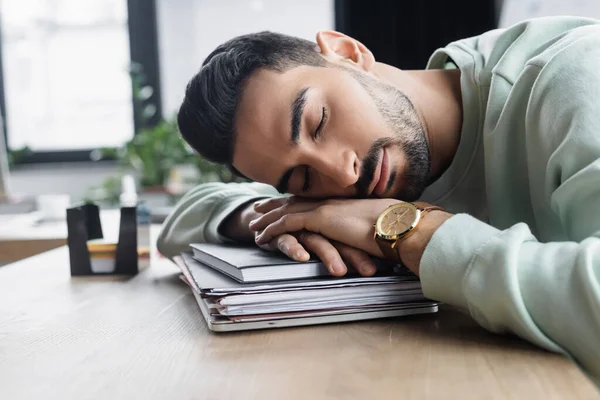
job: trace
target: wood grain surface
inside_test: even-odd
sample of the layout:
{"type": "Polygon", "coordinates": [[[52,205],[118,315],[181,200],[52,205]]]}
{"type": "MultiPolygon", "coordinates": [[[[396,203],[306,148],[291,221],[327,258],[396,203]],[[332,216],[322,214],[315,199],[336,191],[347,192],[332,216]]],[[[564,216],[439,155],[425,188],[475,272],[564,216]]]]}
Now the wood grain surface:
{"type": "Polygon", "coordinates": [[[215,334],[208,331],[190,291],[179,279],[176,267],[165,261],[157,262],[133,278],[70,278],[67,249],[64,247],[0,268],[0,399],[353,399],[584,399],[600,397],[596,387],[568,359],[535,348],[518,339],[493,335],[478,327],[468,316],[448,307],[436,314],[375,321],[248,332],[215,334]]]}

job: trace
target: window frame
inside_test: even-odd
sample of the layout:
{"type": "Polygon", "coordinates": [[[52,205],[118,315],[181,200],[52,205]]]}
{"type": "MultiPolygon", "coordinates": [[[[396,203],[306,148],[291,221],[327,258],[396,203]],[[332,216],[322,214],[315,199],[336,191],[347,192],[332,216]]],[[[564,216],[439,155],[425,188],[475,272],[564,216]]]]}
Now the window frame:
{"type": "MultiPolygon", "coordinates": [[[[153,94],[143,103],[155,105],[156,113],[150,118],[146,119],[142,118],[141,111],[144,105],[137,102],[132,98],[134,135],[144,129],[156,125],[162,118],[162,103],[160,79],[158,40],[158,30],[156,8],[156,0],[127,0],[129,49],[131,63],[142,65],[145,77],[145,84],[153,87],[153,94]]],[[[54,163],[96,161],[92,157],[93,152],[100,149],[92,149],[37,151],[21,155],[14,161],[14,165],[23,164],[54,163]]],[[[8,148],[10,134],[7,124],[7,118],[5,101],[3,57],[2,28],[2,22],[0,19],[0,114],[7,151],[16,150],[8,148]]]]}

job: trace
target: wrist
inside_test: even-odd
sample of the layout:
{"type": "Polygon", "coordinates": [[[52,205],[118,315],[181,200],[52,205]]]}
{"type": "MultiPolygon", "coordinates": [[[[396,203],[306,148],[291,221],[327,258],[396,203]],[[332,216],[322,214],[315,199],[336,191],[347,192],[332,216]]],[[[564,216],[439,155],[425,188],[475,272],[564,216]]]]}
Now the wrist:
{"type": "Polygon", "coordinates": [[[403,265],[418,275],[420,262],[424,252],[432,237],[436,230],[447,220],[452,217],[452,214],[439,210],[435,210],[427,213],[412,234],[401,240],[397,244],[396,249],[403,265]]]}
{"type": "Polygon", "coordinates": [[[249,222],[258,217],[258,215],[253,208],[253,201],[251,201],[242,205],[224,219],[219,228],[219,233],[230,240],[237,242],[246,243],[254,242],[254,232],[249,229],[249,222]]]}

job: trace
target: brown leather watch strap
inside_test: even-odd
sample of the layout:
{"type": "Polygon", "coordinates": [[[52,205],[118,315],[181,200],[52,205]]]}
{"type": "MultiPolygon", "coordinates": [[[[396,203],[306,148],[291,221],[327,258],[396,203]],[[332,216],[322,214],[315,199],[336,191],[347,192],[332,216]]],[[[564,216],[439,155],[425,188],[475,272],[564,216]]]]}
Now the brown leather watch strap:
{"type": "Polygon", "coordinates": [[[401,261],[398,253],[396,249],[392,247],[392,243],[394,243],[377,236],[376,235],[375,239],[385,258],[389,260],[394,260],[399,262],[401,261]]]}
{"type": "Polygon", "coordinates": [[[429,206],[431,207],[421,208],[420,209],[421,213],[421,217],[425,214],[431,211],[436,211],[436,210],[440,211],[444,211],[446,210],[441,207],[437,206],[429,206]]]}

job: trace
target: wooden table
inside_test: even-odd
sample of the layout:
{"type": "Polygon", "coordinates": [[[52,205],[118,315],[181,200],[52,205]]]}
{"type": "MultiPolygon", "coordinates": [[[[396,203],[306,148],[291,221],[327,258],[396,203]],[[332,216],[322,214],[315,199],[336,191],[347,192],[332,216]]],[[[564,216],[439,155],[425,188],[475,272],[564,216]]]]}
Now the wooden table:
{"type": "Polygon", "coordinates": [[[7,263],[14,262],[65,245],[67,240],[67,234],[66,223],[60,222],[52,223],[48,223],[43,226],[39,226],[36,222],[33,213],[30,215],[26,214],[14,215],[0,215],[0,263],[7,263]]]}
{"type": "Polygon", "coordinates": [[[178,278],[178,269],[168,262],[153,260],[153,265],[132,278],[70,278],[67,249],[64,247],[0,268],[0,399],[268,399],[505,399],[577,399],[600,398],[596,387],[567,359],[535,348],[518,339],[492,335],[480,328],[467,316],[448,308],[437,314],[376,321],[236,333],[215,334],[208,331],[190,291],[178,278]]]}

